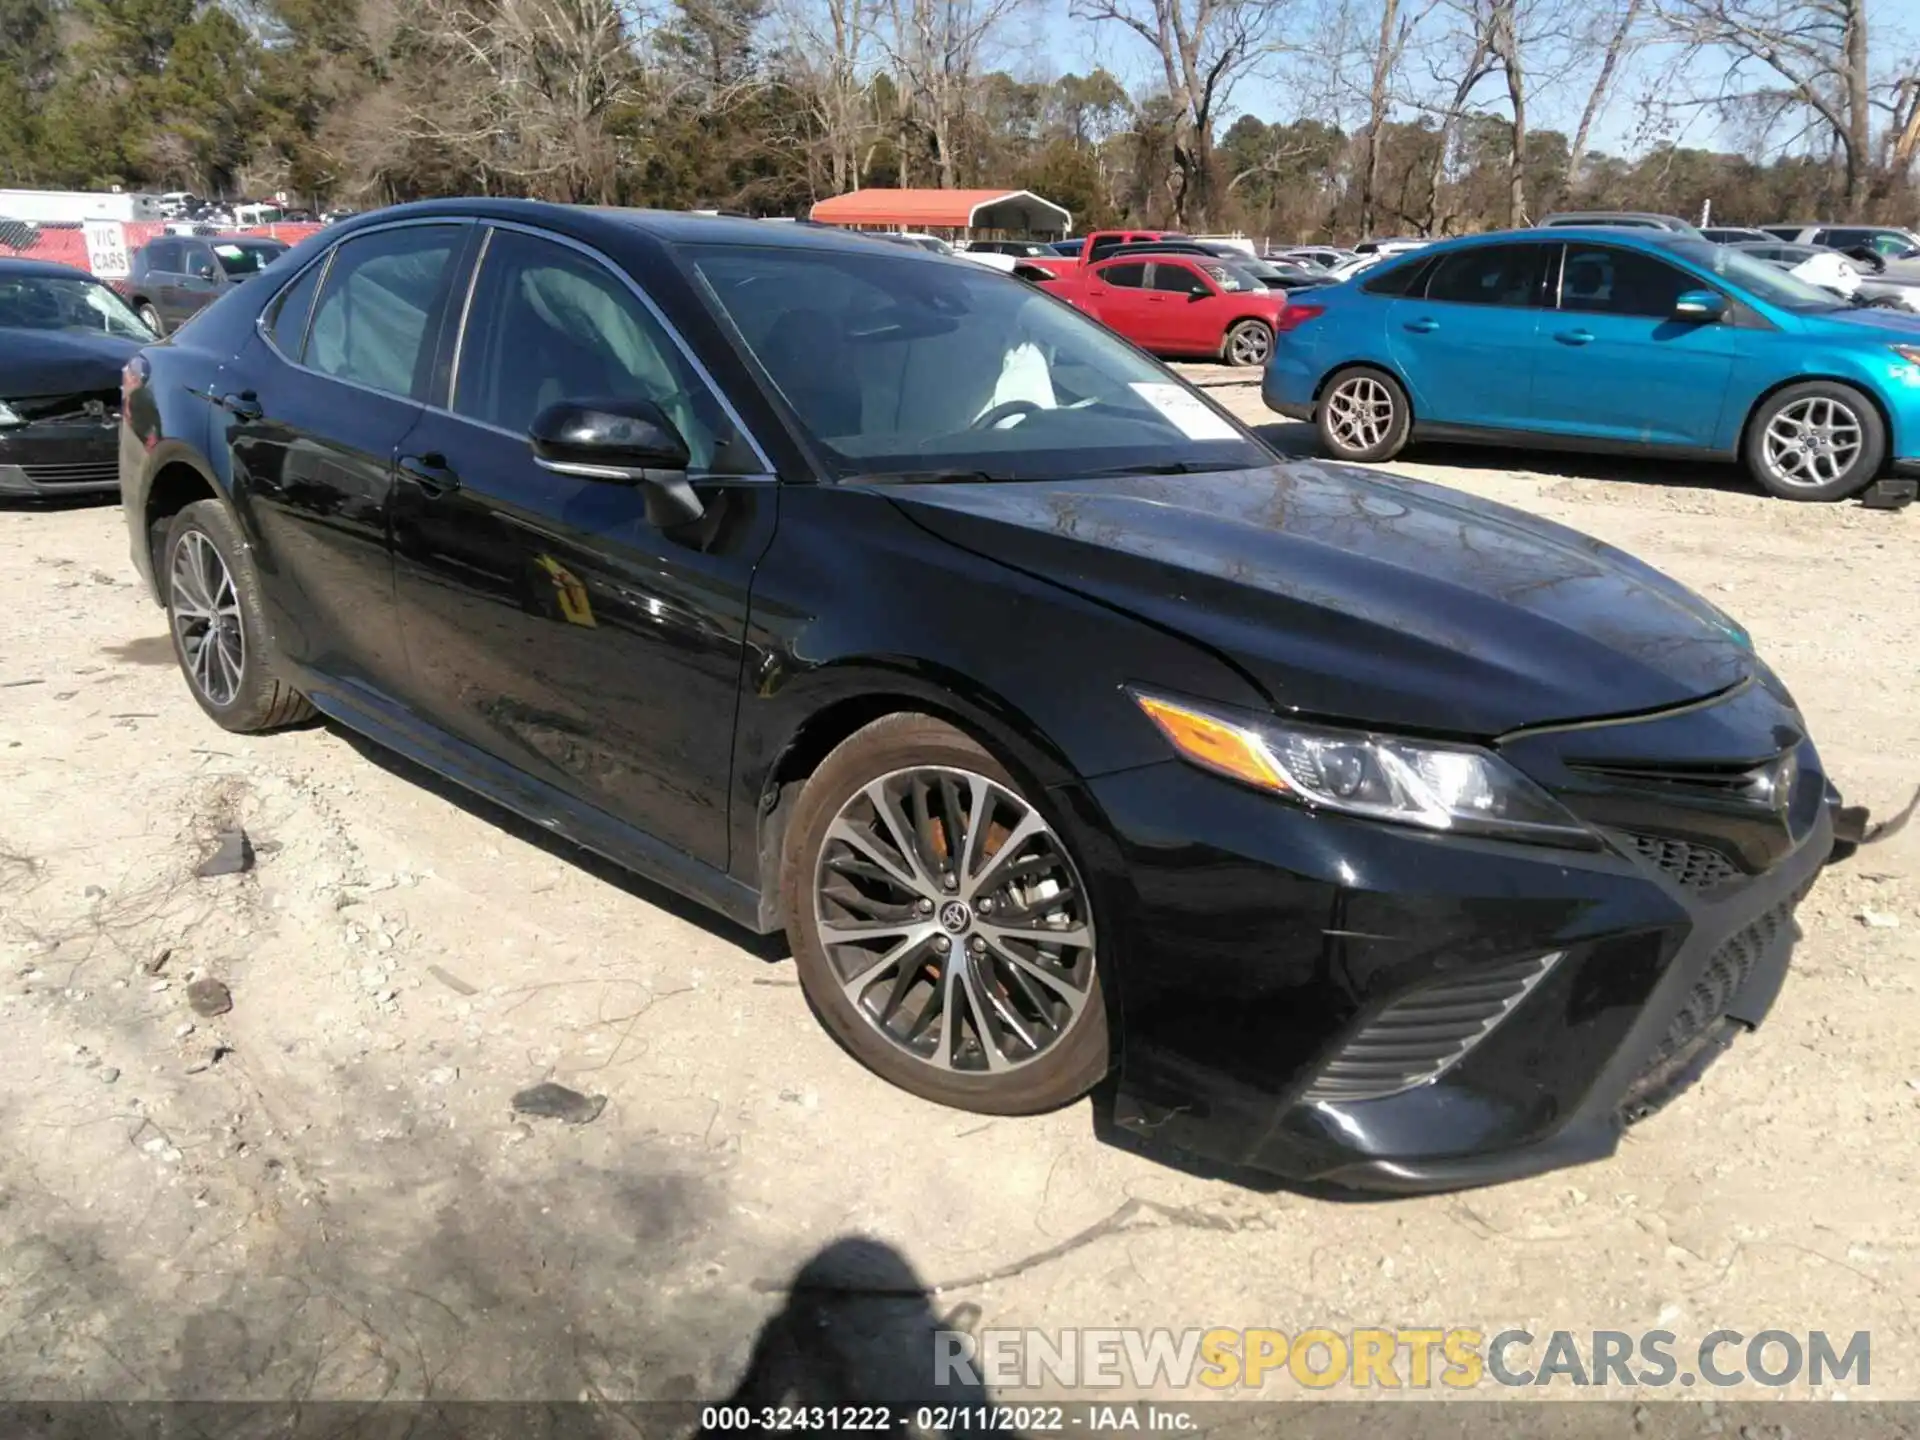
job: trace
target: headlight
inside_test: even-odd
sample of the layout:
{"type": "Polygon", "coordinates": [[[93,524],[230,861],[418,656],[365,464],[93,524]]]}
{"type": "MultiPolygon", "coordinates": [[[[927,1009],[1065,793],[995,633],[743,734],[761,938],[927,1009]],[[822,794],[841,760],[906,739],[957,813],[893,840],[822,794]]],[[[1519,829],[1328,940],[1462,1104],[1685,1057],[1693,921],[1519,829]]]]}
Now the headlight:
{"type": "Polygon", "coordinates": [[[0,401],[0,428],[21,426],[26,423],[23,417],[9,407],[4,401],[0,401]]]}
{"type": "Polygon", "coordinates": [[[1597,837],[1540,788],[1490,751],[1475,747],[1324,727],[1210,708],[1136,690],[1132,698],[1185,758],[1206,768],[1298,803],[1359,817],[1443,831],[1493,835],[1598,848],[1597,837]]]}

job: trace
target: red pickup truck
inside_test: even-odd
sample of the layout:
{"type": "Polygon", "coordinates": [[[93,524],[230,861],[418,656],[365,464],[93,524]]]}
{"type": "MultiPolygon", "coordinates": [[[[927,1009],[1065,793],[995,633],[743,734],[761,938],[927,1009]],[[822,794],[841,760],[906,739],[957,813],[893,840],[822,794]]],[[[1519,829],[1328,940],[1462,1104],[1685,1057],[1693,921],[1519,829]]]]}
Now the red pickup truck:
{"type": "Polygon", "coordinates": [[[1102,258],[1121,245],[1188,238],[1176,232],[1149,230],[1101,230],[1090,232],[1083,238],[1079,249],[1072,254],[1041,257],[1021,257],[1020,267],[1045,270],[1055,275],[1066,274],[1079,267],[1102,258]]]}
{"type": "MultiPolygon", "coordinates": [[[[1274,335],[1290,328],[1286,295],[1234,270],[1229,263],[1201,255],[1134,253],[1090,263],[1048,280],[1034,279],[1036,287],[1055,294],[1149,352],[1168,357],[1217,359],[1234,366],[1264,366],[1272,350],[1274,335]]],[[[1319,313],[1318,307],[1302,306],[1293,323],[1319,313]]]]}

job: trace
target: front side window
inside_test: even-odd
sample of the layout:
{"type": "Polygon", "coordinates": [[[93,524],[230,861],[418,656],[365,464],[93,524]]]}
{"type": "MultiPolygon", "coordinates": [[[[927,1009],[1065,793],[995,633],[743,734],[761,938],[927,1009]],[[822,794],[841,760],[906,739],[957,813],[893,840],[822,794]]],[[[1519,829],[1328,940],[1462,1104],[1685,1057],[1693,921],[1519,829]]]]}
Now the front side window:
{"type": "MultiPolygon", "coordinates": [[[[1560,290],[1561,310],[1663,319],[1671,317],[1679,295],[1702,288],[1700,280],[1664,262],[1641,252],[1575,243],[1566,248],[1560,290]]],[[[1714,252],[1724,249],[1703,241],[1695,243],[1714,252]]]]}
{"type": "MultiPolygon", "coordinates": [[[[1793,313],[1822,313],[1848,309],[1848,304],[1831,293],[1799,278],[1778,266],[1733,249],[1699,241],[1686,241],[1673,247],[1677,256],[1758,300],[1793,313]]],[[[1687,276],[1685,288],[1700,288],[1700,283],[1687,276]]]]}
{"type": "Polygon", "coordinates": [[[752,474],[761,468],[757,456],[709,388],[661,324],[624,281],[595,260],[558,243],[518,231],[496,230],[489,239],[466,324],[451,406],[455,413],[520,435],[543,409],[559,401],[602,398],[653,401],[672,420],[687,444],[695,473],[752,474]]]}
{"type": "Polygon", "coordinates": [[[1188,266],[1170,262],[1159,262],[1153,266],[1150,288],[1162,292],[1184,295],[1198,293],[1203,294],[1210,293],[1207,284],[1195,270],[1188,266]]]}
{"type": "Polygon", "coordinates": [[[1479,245],[1437,257],[1425,287],[1425,297],[1431,301],[1509,307],[1526,307],[1533,302],[1537,277],[1537,259],[1543,247],[1535,245],[1479,245]]]}
{"type": "Polygon", "coordinates": [[[462,226],[404,226],[346,240],[335,254],[316,307],[303,359],[315,371],[400,396],[425,397],[432,345],[427,327],[462,235],[462,226]]]}
{"type": "Polygon", "coordinates": [[[831,249],[751,245],[694,245],[683,251],[713,306],[836,477],[966,475],[988,480],[1054,479],[1140,469],[1228,470],[1272,464],[1272,454],[1165,369],[1065,303],[984,267],[952,267],[831,249]]]}

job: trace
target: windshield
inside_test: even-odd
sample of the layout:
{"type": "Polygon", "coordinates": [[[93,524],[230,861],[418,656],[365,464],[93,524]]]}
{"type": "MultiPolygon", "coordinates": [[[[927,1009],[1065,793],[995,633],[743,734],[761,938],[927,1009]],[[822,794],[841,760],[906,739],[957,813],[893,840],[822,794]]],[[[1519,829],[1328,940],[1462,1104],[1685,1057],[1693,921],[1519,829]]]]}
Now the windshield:
{"type": "Polygon", "coordinates": [[[263,270],[288,249],[286,245],[264,244],[215,243],[212,247],[220,265],[227,276],[239,278],[256,274],[263,270]]]}
{"type": "Polygon", "coordinates": [[[695,246],[686,251],[713,301],[792,410],[828,465],[841,477],[945,478],[946,473],[1005,479],[1057,479],[1132,469],[1225,470],[1271,464],[1273,457],[1169,372],[1060,301],[988,269],[933,264],[910,257],[762,246],[695,246]]]}
{"type": "Polygon", "coordinates": [[[0,327],[75,333],[103,334],[144,342],[157,338],[137,317],[120,296],[99,281],[81,277],[31,275],[0,275],[0,327]]]}
{"type": "Polygon", "coordinates": [[[1800,279],[1775,265],[1736,250],[1707,241],[1687,241],[1672,246],[1673,252],[1764,302],[1794,313],[1816,313],[1847,309],[1848,305],[1831,292],[1800,279]]]}

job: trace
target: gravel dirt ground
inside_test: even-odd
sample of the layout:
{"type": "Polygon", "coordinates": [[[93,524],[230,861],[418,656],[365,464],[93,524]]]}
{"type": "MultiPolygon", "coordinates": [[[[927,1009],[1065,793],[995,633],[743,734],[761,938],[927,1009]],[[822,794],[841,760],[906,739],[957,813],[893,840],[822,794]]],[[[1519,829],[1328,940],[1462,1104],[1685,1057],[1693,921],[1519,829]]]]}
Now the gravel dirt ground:
{"type": "MultiPolygon", "coordinates": [[[[0,1295],[0,1398],[718,1398],[785,1355],[831,1353],[856,1370],[925,1365],[924,1325],[1254,1327],[1668,1328],[1688,1343],[1715,1329],[1872,1332],[1872,1381],[1854,1399],[1920,1399],[1919,1031],[1920,827],[1827,872],[1801,913],[1808,933],[1774,1015],[1682,1101],[1634,1131],[1611,1162],[1468,1195],[1350,1205],[1208,1181],[1094,1140],[1086,1104],[1033,1120],[986,1119],[929,1107],[865,1075],[813,1023],[782,953],[323,724],[253,740],[221,733],[196,710],[173,666],[161,615],[136,585],[117,507],[0,510],[0,1295]],[[516,1118],[509,1097],[547,1079],[608,1100],[589,1125],[516,1118]],[[220,833],[240,825],[258,852],[250,874],[195,878],[220,833]],[[230,1012],[197,1014],[188,987],[209,976],[231,988],[230,1012]]],[[[1848,797],[1888,810],[1920,779],[1920,516],[1764,500],[1730,470],[1436,449],[1394,467],[1571,523],[1663,565],[1745,622],[1803,706],[1848,797]]],[[[1268,426],[1254,390],[1226,372],[1193,371],[1244,416],[1268,426]]],[[[1305,426],[1266,429],[1283,452],[1311,453],[1305,426]]],[[[1686,1423],[1733,1430],[1694,1406],[1686,1423]]]]}

